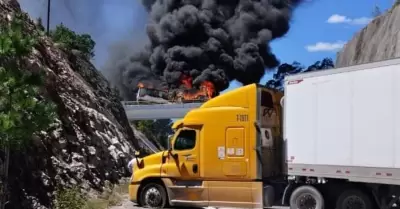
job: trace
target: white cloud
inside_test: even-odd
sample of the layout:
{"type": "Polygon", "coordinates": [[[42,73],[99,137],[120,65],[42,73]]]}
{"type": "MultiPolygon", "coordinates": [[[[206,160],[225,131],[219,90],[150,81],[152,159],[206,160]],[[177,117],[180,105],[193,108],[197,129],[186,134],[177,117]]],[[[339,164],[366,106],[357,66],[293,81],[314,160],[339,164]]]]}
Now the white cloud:
{"type": "Polygon", "coordinates": [[[340,15],[336,14],[335,14],[331,16],[330,16],[327,21],[329,23],[333,23],[331,24],[338,23],[342,23],[351,22],[351,19],[350,19],[345,16],[340,15]]]}
{"type": "Polygon", "coordinates": [[[332,14],[334,15],[330,16],[326,22],[332,24],[337,24],[344,23],[354,25],[365,25],[369,23],[372,19],[373,18],[366,17],[354,18],[354,19],[347,17],[343,15],[336,14],[332,14]]]}
{"type": "Polygon", "coordinates": [[[364,17],[360,17],[362,18],[357,18],[352,20],[352,24],[364,25],[369,23],[372,19],[373,18],[364,17]]]}
{"type": "Polygon", "coordinates": [[[318,42],[312,45],[308,45],[305,47],[307,51],[312,52],[329,51],[336,51],[342,48],[345,44],[345,42],[343,41],[337,41],[332,43],[326,42],[318,42]]]}

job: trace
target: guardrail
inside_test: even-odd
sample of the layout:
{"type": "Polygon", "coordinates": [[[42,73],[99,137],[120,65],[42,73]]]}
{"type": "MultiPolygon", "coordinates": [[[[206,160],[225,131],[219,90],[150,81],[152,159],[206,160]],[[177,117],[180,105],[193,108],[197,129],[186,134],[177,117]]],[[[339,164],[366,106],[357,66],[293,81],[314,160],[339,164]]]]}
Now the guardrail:
{"type": "Polygon", "coordinates": [[[195,104],[204,103],[204,101],[200,100],[192,100],[191,102],[175,103],[176,102],[162,103],[158,103],[150,101],[121,101],[121,102],[123,106],[132,105],[178,105],[183,104],[181,105],[191,104],[195,104]]]}
{"type": "Polygon", "coordinates": [[[146,120],[159,119],[182,118],[188,112],[193,109],[199,107],[204,103],[189,103],[167,104],[141,104],[136,101],[122,101],[122,103],[126,112],[127,116],[129,120],[146,120]]]}

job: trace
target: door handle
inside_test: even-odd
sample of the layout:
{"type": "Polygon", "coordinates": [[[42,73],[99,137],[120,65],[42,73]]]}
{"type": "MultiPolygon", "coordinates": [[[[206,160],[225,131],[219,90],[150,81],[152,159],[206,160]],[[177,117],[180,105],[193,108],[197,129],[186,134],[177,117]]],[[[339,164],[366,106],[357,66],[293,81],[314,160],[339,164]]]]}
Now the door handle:
{"type": "Polygon", "coordinates": [[[185,160],[189,161],[194,160],[196,156],[191,154],[184,154],[186,155],[181,155],[185,157],[185,160]]]}

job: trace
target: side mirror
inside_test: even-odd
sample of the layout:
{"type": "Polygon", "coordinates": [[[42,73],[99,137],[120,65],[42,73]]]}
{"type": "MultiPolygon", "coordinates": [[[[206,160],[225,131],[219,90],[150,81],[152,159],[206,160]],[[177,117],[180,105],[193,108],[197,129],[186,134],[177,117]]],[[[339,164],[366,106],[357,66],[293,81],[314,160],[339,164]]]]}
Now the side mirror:
{"type": "Polygon", "coordinates": [[[169,135],[167,141],[168,139],[167,145],[168,143],[168,148],[167,146],[168,151],[172,151],[172,141],[171,140],[173,135],[171,135],[173,134],[169,135]]]}
{"type": "Polygon", "coordinates": [[[134,154],[134,155],[137,159],[140,155],[140,151],[135,151],[134,154]]]}

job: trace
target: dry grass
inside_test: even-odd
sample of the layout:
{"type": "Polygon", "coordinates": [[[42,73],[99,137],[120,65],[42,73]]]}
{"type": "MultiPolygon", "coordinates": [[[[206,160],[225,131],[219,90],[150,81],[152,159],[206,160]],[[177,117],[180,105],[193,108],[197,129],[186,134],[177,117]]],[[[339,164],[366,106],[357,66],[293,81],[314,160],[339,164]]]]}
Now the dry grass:
{"type": "Polygon", "coordinates": [[[116,185],[111,189],[107,191],[106,191],[102,194],[96,199],[89,199],[87,202],[85,209],[106,209],[112,206],[116,206],[121,205],[124,199],[123,195],[128,193],[128,185],[129,184],[125,183],[124,184],[116,185]]]}
{"type": "Polygon", "coordinates": [[[107,184],[104,192],[96,197],[92,199],[88,198],[83,195],[78,187],[59,189],[57,190],[56,197],[54,203],[56,209],[107,209],[113,206],[121,206],[128,191],[128,185],[127,181],[123,181],[124,182],[118,185],[113,185],[107,184]]]}

